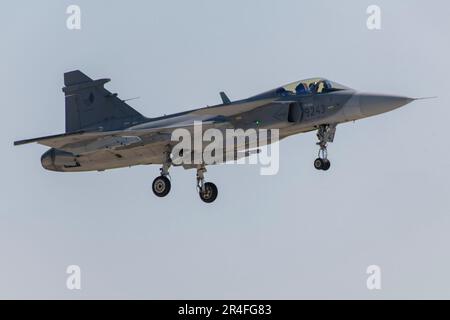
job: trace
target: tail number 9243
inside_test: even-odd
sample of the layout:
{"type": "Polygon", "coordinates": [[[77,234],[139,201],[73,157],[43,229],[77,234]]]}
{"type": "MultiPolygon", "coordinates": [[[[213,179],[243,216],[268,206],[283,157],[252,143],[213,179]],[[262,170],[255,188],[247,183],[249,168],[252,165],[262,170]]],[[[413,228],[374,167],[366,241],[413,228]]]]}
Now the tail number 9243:
{"type": "Polygon", "coordinates": [[[309,104],[303,106],[304,118],[307,119],[315,118],[325,114],[326,110],[325,106],[323,105],[317,105],[309,104]]]}

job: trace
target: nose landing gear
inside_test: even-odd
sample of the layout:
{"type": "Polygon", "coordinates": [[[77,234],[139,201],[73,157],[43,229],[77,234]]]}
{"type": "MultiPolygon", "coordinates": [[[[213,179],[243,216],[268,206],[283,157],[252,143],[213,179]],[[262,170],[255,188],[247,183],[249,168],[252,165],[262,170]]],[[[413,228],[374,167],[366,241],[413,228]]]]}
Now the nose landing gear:
{"type": "Polygon", "coordinates": [[[318,154],[318,158],[314,162],[314,167],[318,170],[322,170],[327,171],[331,168],[331,163],[328,159],[327,144],[333,142],[336,130],[336,124],[331,125],[327,124],[328,125],[320,125],[317,134],[319,141],[317,144],[320,148],[318,154]]]}

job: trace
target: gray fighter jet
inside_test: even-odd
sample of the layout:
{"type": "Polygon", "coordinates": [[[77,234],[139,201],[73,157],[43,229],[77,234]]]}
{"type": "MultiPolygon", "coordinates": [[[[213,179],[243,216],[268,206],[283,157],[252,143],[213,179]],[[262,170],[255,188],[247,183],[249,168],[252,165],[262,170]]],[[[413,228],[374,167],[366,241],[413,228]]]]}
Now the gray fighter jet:
{"type": "MultiPolygon", "coordinates": [[[[417,99],[401,96],[363,93],[331,81],[321,78],[302,80],[268,91],[246,99],[232,102],[223,92],[219,93],[224,103],[214,106],[202,108],[156,118],[146,118],[113,93],[103,87],[110,79],[93,80],[81,72],[77,70],[64,74],[65,114],[66,133],[13,142],[15,146],[35,142],[52,148],[42,155],[41,162],[45,169],[64,172],[97,171],[139,165],[159,164],[161,173],[154,181],[152,187],[156,196],[163,197],[169,193],[171,186],[168,169],[174,164],[172,150],[177,141],[171,141],[171,133],[178,128],[185,128],[192,131],[196,121],[202,121],[202,130],[213,128],[225,129],[243,128],[279,129],[279,138],[282,139],[295,134],[317,130],[319,153],[318,157],[314,162],[314,167],[319,170],[329,170],[330,164],[327,154],[327,144],[333,142],[337,125],[387,112],[405,105],[417,99]]],[[[207,203],[214,202],[218,193],[217,188],[212,182],[205,182],[204,174],[206,170],[204,163],[183,167],[197,169],[197,185],[200,198],[207,203]]],[[[249,152],[235,154],[235,158],[249,156],[249,152]]],[[[182,152],[194,152],[188,150],[182,152]]]]}

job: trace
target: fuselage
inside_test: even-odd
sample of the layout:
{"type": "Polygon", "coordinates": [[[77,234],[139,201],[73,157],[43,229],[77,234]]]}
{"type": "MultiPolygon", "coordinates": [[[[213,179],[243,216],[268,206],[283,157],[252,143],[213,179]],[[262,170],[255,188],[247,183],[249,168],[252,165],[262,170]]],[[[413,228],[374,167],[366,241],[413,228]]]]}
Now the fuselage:
{"type": "MultiPolygon", "coordinates": [[[[339,85],[322,88],[321,92],[308,90],[309,81],[304,83],[305,90],[298,90],[300,82],[292,84],[257,95],[247,99],[219,105],[207,108],[197,109],[158,118],[154,118],[128,127],[125,131],[147,130],[160,127],[171,128],[183,127],[194,122],[207,122],[214,118],[215,122],[214,127],[221,130],[230,129],[279,129],[280,140],[292,135],[317,129],[320,125],[345,123],[391,111],[404,105],[414,100],[408,97],[363,93],[339,85]],[[224,108],[224,114],[213,117],[203,110],[224,108]],[[238,108],[242,108],[242,112],[234,113],[230,111],[234,104],[238,108]],[[243,107],[248,105],[247,109],[243,107]]],[[[77,153],[58,150],[53,148],[43,154],[41,161],[44,168],[55,171],[71,172],[84,171],[97,171],[138,165],[157,164],[162,164],[164,160],[163,150],[168,146],[168,132],[140,137],[142,141],[137,144],[125,145],[115,149],[103,148],[83,153],[77,153]]],[[[205,125],[203,129],[207,130],[210,126],[205,125]]]]}

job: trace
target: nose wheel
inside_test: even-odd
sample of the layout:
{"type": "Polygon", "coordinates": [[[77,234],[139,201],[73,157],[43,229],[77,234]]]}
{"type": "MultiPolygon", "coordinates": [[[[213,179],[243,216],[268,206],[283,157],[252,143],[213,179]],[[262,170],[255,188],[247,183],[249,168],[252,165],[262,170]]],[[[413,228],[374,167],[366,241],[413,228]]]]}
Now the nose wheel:
{"type": "Polygon", "coordinates": [[[327,171],[330,169],[331,165],[330,161],[327,159],[317,158],[314,162],[314,167],[318,170],[322,170],[327,171]]]}
{"type": "Polygon", "coordinates": [[[320,125],[318,131],[317,136],[319,140],[317,144],[320,148],[318,154],[318,158],[314,162],[314,167],[318,170],[328,171],[331,167],[331,163],[328,159],[327,146],[329,142],[333,142],[335,134],[336,129],[336,125],[320,125]]]}

